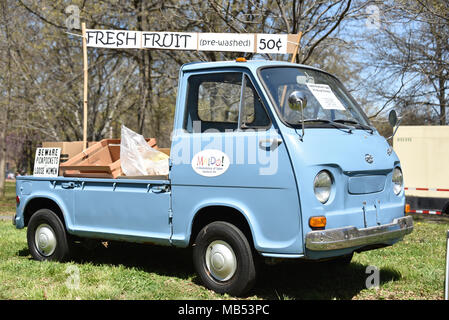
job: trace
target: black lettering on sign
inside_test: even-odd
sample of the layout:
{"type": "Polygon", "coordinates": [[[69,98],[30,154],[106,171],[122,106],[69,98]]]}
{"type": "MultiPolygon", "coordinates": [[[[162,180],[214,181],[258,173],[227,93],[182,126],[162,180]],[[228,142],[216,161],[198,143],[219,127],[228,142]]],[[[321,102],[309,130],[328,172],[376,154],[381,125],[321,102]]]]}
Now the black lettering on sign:
{"type": "Polygon", "coordinates": [[[127,32],[126,35],[126,45],[129,46],[136,46],[137,44],[137,33],[135,32],[132,33],[135,35],[131,36],[130,37],[131,32],[127,32]]]}
{"type": "Polygon", "coordinates": [[[115,33],[111,31],[106,31],[106,44],[109,45],[114,45],[116,43],[115,38],[115,33]]]}
{"type": "Polygon", "coordinates": [[[86,30],[86,40],[87,46],[94,47],[122,48],[130,47],[135,48],[139,47],[139,42],[140,32],[130,31],[101,30],[86,30]]]}
{"type": "Polygon", "coordinates": [[[192,38],[192,35],[187,34],[169,33],[147,32],[143,32],[143,42],[142,46],[145,48],[167,48],[188,49],[188,39],[192,38]]]}
{"type": "Polygon", "coordinates": [[[123,37],[125,36],[125,32],[118,32],[116,36],[117,36],[117,46],[119,46],[123,45],[124,42],[123,37]]]}

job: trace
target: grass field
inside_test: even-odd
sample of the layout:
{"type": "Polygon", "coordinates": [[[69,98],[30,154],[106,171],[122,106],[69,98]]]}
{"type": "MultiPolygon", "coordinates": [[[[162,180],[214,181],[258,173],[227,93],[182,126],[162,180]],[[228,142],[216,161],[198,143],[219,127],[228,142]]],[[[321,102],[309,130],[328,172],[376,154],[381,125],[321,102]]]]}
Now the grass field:
{"type": "MultiPolygon", "coordinates": [[[[0,299],[235,299],[229,296],[217,294],[202,287],[194,272],[190,250],[138,245],[129,245],[110,247],[99,246],[90,250],[80,249],[75,252],[71,261],[66,263],[50,262],[38,262],[31,259],[26,240],[26,229],[17,230],[10,221],[0,221],[0,299]]],[[[446,236],[449,224],[418,221],[415,225],[415,230],[402,241],[391,247],[356,254],[351,264],[345,267],[333,267],[323,264],[289,261],[264,268],[255,287],[244,299],[360,299],[366,300],[393,299],[443,299],[444,295],[446,236]],[[366,285],[367,278],[373,273],[367,271],[368,266],[375,266],[380,272],[380,287],[368,289],[366,285]]]]}
{"type": "Polygon", "coordinates": [[[5,190],[5,197],[0,197],[0,215],[13,215],[15,211],[15,204],[16,206],[15,198],[16,194],[15,193],[15,183],[10,181],[6,181],[5,190]]]}

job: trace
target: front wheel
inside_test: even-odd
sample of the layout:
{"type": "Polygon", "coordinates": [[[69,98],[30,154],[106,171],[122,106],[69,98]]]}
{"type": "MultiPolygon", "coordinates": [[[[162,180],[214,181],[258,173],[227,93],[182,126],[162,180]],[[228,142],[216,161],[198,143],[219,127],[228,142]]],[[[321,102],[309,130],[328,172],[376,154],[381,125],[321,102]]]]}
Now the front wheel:
{"type": "Polygon", "coordinates": [[[30,219],[27,230],[27,241],[31,254],[35,259],[40,261],[47,260],[63,261],[68,256],[69,250],[69,245],[65,229],[63,224],[57,215],[52,211],[48,209],[41,209],[34,213],[30,219]]]}
{"type": "Polygon", "coordinates": [[[236,296],[244,294],[251,289],[255,282],[256,274],[254,259],[250,244],[245,236],[240,229],[229,223],[221,221],[217,221],[209,224],[202,229],[196,238],[193,248],[193,258],[195,268],[199,276],[206,287],[218,293],[227,293],[236,296]]]}

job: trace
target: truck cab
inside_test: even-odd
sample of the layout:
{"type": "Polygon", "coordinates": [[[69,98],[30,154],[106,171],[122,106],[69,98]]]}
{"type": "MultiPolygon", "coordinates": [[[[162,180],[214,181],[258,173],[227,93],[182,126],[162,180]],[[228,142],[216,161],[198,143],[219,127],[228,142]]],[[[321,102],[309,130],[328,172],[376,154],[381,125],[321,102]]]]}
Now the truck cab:
{"type": "Polygon", "coordinates": [[[291,63],[270,61],[240,61],[195,63],[185,64],[180,70],[178,92],[170,153],[170,172],[164,179],[149,177],[114,179],[71,178],[67,177],[47,178],[18,177],[17,194],[20,199],[15,220],[17,228],[28,226],[30,252],[39,260],[65,257],[68,251],[65,247],[72,237],[130,241],[193,248],[193,257],[196,270],[205,285],[218,292],[239,295],[248,291],[254,283],[257,273],[255,261],[260,257],[321,260],[345,258],[348,262],[354,253],[394,244],[413,230],[412,218],[404,215],[405,198],[400,161],[388,143],[371,124],[361,108],[336,77],[319,69],[291,63]]]}

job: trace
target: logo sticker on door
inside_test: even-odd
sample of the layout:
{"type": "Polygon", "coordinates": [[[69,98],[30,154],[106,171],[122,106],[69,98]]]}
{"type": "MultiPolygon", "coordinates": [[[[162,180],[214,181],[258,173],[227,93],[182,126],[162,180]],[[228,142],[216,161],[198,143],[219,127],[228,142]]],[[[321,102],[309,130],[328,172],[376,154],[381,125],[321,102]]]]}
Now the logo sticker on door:
{"type": "Polygon", "coordinates": [[[210,149],[199,152],[193,156],[191,165],[194,171],[200,175],[207,177],[213,177],[218,176],[226,172],[229,167],[230,163],[229,157],[226,154],[219,150],[210,149]]]}

